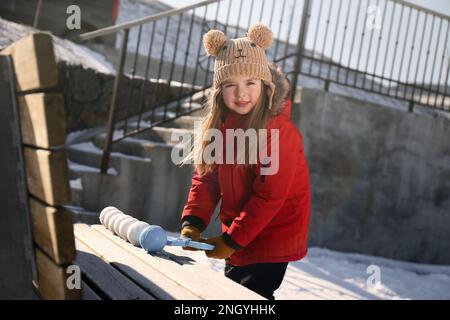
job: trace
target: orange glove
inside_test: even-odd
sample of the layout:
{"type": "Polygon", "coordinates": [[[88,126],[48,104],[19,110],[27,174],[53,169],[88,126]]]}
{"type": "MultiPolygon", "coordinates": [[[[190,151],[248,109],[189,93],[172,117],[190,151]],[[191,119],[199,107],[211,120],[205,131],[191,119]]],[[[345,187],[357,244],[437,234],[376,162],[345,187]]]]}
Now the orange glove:
{"type": "MultiPolygon", "coordinates": [[[[187,237],[193,240],[194,241],[198,241],[202,242],[203,240],[201,238],[199,229],[193,226],[185,226],[181,231],[181,236],[187,237]]],[[[189,247],[183,247],[184,250],[193,251],[197,251],[198,249],[193,248],[189,247]]]]}
{"type": "Polygon", "coordinates": [[[209,251],[205,251],[205,254],[210,258],[221,259],[225,259],[231,256],[235,251],[235,250],[227,245],[224,241],[221,235],[217,237],[215,237],[204,240],[203,242],[214,245],[215,247],[214,249],[209,251]]]}

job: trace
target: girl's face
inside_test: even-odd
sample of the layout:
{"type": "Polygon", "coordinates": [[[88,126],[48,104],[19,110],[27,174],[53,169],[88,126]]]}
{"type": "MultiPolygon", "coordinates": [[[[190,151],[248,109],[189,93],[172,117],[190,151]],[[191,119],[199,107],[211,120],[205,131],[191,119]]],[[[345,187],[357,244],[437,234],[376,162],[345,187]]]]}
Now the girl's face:
{"type": "Polygon", "coordinates": [[[233,111],[239,114],[244,115],[248,113],[253,109],[261,95],[262,89],[262,81],[259,79],[255,79],[239,77],[235,77],[225,81],[222,85],[222,90],[223,100],[226,106],[233,111]]]}

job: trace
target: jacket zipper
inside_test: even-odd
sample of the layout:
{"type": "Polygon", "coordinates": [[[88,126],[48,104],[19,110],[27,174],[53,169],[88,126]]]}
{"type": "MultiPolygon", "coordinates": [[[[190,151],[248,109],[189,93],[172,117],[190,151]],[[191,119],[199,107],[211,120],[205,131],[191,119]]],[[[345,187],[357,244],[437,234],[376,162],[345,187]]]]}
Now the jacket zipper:
{"type": "MultiPolygon", "coordinates": [[[[262,169],[260,172],[260,179],[261,183],[264,183],[265,181],[265,177],[267,177],[263,174],[262,173],[262,169]]],[[[265,168],[269,167],[269,164],[261,164],[261,167],[265,168]]]]}
{"type": "Polygon", "coordinates": [[[233,177],[234,172],[233,171],[233,167],[231,167],[230,180],[231,192],[232,198],[232,202],[235,206],[236,205],[234,192],[233,177]]]}

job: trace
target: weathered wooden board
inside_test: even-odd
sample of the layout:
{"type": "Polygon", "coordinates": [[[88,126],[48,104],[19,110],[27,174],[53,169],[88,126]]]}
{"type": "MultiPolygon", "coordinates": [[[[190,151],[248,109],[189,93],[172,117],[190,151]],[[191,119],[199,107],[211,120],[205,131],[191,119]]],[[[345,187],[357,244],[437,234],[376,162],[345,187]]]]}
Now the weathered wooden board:
{"type": "Polygon", "coordinates": [[[35,295],[32,286],[34,261],[31,236],[31,230],[28,219],[26,182],[22,154],[22,147],[20,139],[19,119],[16,105],[12,64],[9,57],[0,55],[0,95],[1,99],[0,112],[0,194],[2,207],[0,213],[0,299],[34,299],[35,295]]]}
{"type": "Polygon", "coordinates": [[[200,299],[195,295],[175,282],[165,277],[163,273],[150,267],[139,259],[123,248],[113,242],[85,224],[74,224],[74,230],[76,243],[80,242],[86,245],[101,258],[112,265],[138,284],[148,292],[157,298],[165,300],[180,299],[191,300],[200,299]]]}
{"type": "Polygon", "coordinates": [[[82,281],[82,300],[102,300],[100,296],[95,293],[95,292],[86,282],[82,281]]]}
{"type": "Polygon", "coordinates": [[[122,247],[143,261],[150,266],[163,273],[169,279],[176,282],[197,295],[201,298],[210,300],[217,299],[265,299],[256,293],[217,273],[207,267],[200,264],[188,257],[183,256],[182,248],[178,248],[172,251],[174,248],[165,247],[166,254],[151,255],[141,248],[136,247],[119,237],[114,235],[102,225],[94,225],[90,227],[97,231],[109,239],[122,247]],[[167,250],[174,252],[172,255],[167,250]]]}
{"type": "Polygon", "coordinates": [[[52,258],[54,262],[60,265],[72,262],[76,255],[73,231],[73,221],[71,213],[64,209],[48,206],[32,198],[29,199],[31,218],[31,222],[34,242],[45,252],[52,258]]]}
{"type": "Polygon", "coordinates": [[[54,53],[52,38],[49,33],[34,33],[12,44],[3,50],[1,54],[11,55],[13,60],[17,83],[16,86],[17,91],[25,91],[49,88],[57,85],[57,65],[54,53]]]}
{"type": "Polygon", "coordinates": [[[100,290],[110,299],[115,300],[154,300],[155,298],[143,290],[119,271],[96,255],[94,251],[81,241],[77,241],[76,245],[77,251],[77,257],[74,263],[80,267],[84,275],[100,290]]]}
{"type": "Polygon", "coordinates": [[[69,289],[67,283],[70,273],[67,273],[67,266],[60,266],[56,264],[42,251],[38,247],[35,250],[38,277],[37,286],[38,284],[38,289],[43,298],[49,300],[76,300],[81,299],[81,289],[69,289]]]}
{"type": "Polygon", "coordinates": [[[46,149],[53,147],[64,145],[66,140],[66,122],[63,98],[61,94],[38,93],[24,95],[18,98],[22,137],[22,143],[46,149]]]}
{"type": "Polygon", "coordinates": [[[71,202],[71,194],[69,182],[69,175],[66,152],[64,151],[53,151],[24,147],[24,155],[26,167],[28,189],[31,194],[46,203],[52,206],[57,206],[71,202]]]}

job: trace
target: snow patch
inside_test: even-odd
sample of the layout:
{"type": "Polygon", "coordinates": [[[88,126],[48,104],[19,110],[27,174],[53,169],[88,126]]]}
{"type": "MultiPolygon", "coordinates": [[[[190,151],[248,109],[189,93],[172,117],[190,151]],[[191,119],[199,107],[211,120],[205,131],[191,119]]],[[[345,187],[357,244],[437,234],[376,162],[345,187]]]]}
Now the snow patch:
{"type": "MultiPolygon", "coordinates": [[[[82,151],[86,151],[92,153],[99,154],[97,155],[103,154],[103,150],[94,145],[91,141],[88,142],[84,142],[71,145],[70,148],[73,149],[82,151]]],[[[138,161],[141,161],[150,163],[151,159],[147,157],[141,157],[129,155],[123,153],[117,152],[111,152],[111,156],[119,157],[120,158],[138,161]]],[[[100,173],[99,169],[88,167],[99,171],[100,173]]]]}
{"type": "MultiPolygon", "coordinates": [[[[69,168],[71,171],[80,172],[100,173],[100,169],[98,168],[93,167],[77,163],[73,162],[69,160],[69,168]]],[[[107,172],[108,175],[118,175],[118,172],[113,168],[109,168],[107,172]]]]}
{"type": "MultiPolygon", "coordinates": [[[[79,65],[85,68],[89,68],[101,73],[110,74],[115,74],[115,69],[111,63],[106,60],[102,55],[92,50],[85,46],[51,35],[53,39],[55,56],[57,61],[62,61],[70,65],[79,65]]],[[[42,31],[31,27],[13,22],[0,18],[0,48],[4,48],[26,36],[42,31]]]]}
{"type": "MultiPolygon", "coordinates": [[[[339,252],[317,247],[313,247],[308,250],[308,255],[302,260],[289,263],[285,277],[280,287],[274,294],[277,300],[309,300],[313,299],[328,300],[376,300],[380,299],[395,300],[424,299],[450,299],[450,266],[439,266],[406,262],[367,255],[339,252]],[[372,286],[367,286],[367,280],[371,274],[367,273],[367,268],[372,265],[380,267],[380,282],[372,286]]],[[[182,251],[188,256],[223,276],[224,260],[211,259],[207,258],[203,251],[182,251]]],[[[180,233],[168,232],[170,236],[178,237],[180,233]]]]}
{"type": "MultiPolygon", "coordinates": [[[[82,183],[81,178],[77,178],[79,179],[71,180],[70,181],[70,188],[73,189],[80,190],[84,189],[82,187],[82,183]]],[[[75,163],[72,162],[72,165],[75,166],[75,163]]],[[[70,161],[69,163],[69,168],[70,166],[70,161]]]]}

